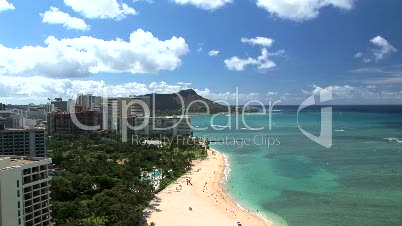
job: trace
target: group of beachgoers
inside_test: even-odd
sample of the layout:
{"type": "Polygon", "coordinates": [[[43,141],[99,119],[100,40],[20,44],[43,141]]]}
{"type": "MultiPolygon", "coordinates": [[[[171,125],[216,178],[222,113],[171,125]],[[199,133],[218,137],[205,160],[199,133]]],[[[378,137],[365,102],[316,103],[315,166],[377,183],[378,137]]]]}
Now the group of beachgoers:
{"type": "MultiPolygon", "coordinates": [[[[192,184],[190,179],[186,178],[186,185],[189,186],[193,186],[193,184],[192,184]]],[[[184,187],[180,184],[177,188],[176,186],[176,191],[178,192],[182,190],[183,188],[184,187]]]]}

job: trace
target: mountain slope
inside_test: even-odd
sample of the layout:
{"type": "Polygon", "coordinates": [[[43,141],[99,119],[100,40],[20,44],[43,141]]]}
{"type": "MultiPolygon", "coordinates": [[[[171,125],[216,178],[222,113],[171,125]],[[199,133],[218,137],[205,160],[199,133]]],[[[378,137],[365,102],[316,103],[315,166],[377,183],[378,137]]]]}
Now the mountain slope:
{"type": "Polygon", "coordinates": [[[189,113],[206,113],[206,104],[209,108],[211,113],[223,112],[227,112],[227,106],[222,105],[218,104],[199,95],[195,91],[191,89],[186,89],[188,90],[183,90],[177,93],[167,94],[147,94],[151,99],[152,104],[153,102],[153,97],[155,97],[155,110],[157,114],[181,114],[182,108],[182,104],[181,97],[184,104],[184,108],[187,109],[191,102],[195,102],[190,106],[189,113]]]}

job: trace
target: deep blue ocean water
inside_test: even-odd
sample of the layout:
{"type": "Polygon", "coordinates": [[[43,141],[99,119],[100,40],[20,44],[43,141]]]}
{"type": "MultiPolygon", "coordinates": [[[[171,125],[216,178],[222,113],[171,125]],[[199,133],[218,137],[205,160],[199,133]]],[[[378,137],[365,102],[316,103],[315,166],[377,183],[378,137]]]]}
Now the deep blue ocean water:
{"type": "MultiPolygon", "coordinates": [[[[331,148],[326,148],[312,141],[302,134],[297,125],[297,106],[275,106],[276,111],[272,115],[272,128],[269,130],[269,115],[259,114],[244,115],[245,121],[249,126],[258,127],[264,126],[265,130],[246,130],[240,114],[239,123],[236,130],[236,117],[223,114],[215,117],[213,121],[211,116],[196,116],[192,118],[193,125],[199,128],[208,127],[206,131],[196,131],[195,135],[208,138],[213,141],[210,146],[228,155],[231,171],[225,186],[227,191],[243,206],[254,212],[263,213],[279,224],[295,226],[352,225],[360,226],[365,225],[391,225],[398,226],[402,225],[402,106],[335,106],[333,110],[333,144],[331,148]],[[231,127],[226,126],[230,119],[231,127]]],[[[305,130],[318,136],[320,129],[320,107],[303,110],[299,116],[299,124],[305,130]]]]}

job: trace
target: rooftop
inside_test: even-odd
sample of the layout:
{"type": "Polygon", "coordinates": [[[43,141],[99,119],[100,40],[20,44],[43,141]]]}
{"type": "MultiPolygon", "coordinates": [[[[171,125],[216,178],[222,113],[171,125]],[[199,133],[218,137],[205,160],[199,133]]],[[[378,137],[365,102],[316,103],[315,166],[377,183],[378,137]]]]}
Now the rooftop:
{"type": "Polygon", "coordinates": [[[25,128],[5,128],[4,130],[0,130],[1,131],[11,131],[9,132],[16,131],[29,131],[36,130],[34,131],[39,130],[46,130],[42,127],[29,127],[25,128]]]}
{"type": "Polygon", "coordinates": [[[6,169],[10,167],[18,167],[35,162],[46,160],[48,159],[46,158],[37,158],[18,156],[2,156],[4,157],[0,157],[0,170],[2,170],[6,169]]]}

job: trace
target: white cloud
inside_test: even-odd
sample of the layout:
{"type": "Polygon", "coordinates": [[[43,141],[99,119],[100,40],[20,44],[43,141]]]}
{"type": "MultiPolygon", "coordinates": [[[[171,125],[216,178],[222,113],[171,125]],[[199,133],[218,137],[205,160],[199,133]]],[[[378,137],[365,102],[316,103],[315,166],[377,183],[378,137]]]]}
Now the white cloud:
{"type": "Polygon", "coordinates": [[[82,36],[78,38],[68,39],[58,39],[50,35],[45,41],[46,46],[25,46],[21,48],[8,48],[0,44],[0,74],[16,74],[39,75],[62,78],[71,77],[81,77],[91,74],[104,72],[115,73],[154,73],[163,70],[175,70],[181,63],[181,57],[189,51],[188,46],[183,38],[174,36],[170,39],[162,41],[155,37],[149,32],[139,29],[131,33],[128,43],[121,39],[108,41],[87,36],[82,36]]]}
{"type": "MultiPolygon", "coordinates": [[[[135,82],[131,82],[111,85],[103,81],[87,80],[57,79],[38,76],[27,77],[19,76],[0,76],[0,98],[3,103],[22,104],[34,103],[38,104],[47,102],[47,98],[61,97],[65,99],[75,98],[77,93],[90,93],[96,95],[102,95],[112,97],[122,97],[132,95],[142,95],[154,92],[161,93],[174,93],[184,89],[191,88],[191,83],[181,82],[171,84],[164,82],[155,82],[148,84],[135,82]]],[[[373,104],[378,103],[388,103],[399,104],[402,98],[402,92],[400,89],[394,90],[378,90],[377,86],[373,85],[369,85],[364,87],[358,87],[347,85],[333,85],[334,99],[334,103],[342,104],[349,103],[356,104],[369,103],[373,104]]],[[[312,85],[308,91],[302,89],[303,95],[296,93],[280,93],[271,91],[263,93],[248,93],[240,92],[238,97],[240,105],[252,100],[259,100],[266,104],[271,100],[280,100],[284,103],[297,104],[301,103],[308,95],[318,93],[322,88],[316,85],[312,85]]],[[[214,92],[206,88],[204,89],[194,89],[198,94],[213,101],[224,100],[234,105],[236,99],[236,93],[234,88],[232,92],[214,92]]]]}
{"type": "Polygon", "coordinates": [[[357,80],[365,84],[374,85],[388,85],[393,86],[391,85],[399,86],[402,82],[402,65],[400,64],[395,64],[397,65],[392,65],[380,67],[366,67],[354,69],[348,72],[369,75],[371,75],[364,79],[359,78],[361,79],[357,80]]]}
{"type": "Polygon", "coordinates": [[[156,83],[158,82],[153,82],[149,85],[149,89],[150,89],[152,93],[160,93],[164,94],[169,93],[175,93],[180,91],[181,90],[189,88],[187,87],[192,83],[187,83],[181,82],[172,85],[162,81],[163,82],[156,83]]]}
{"type": "Polygon", "coordinates": [[[368,80],[363,82],[363,83],[373,85],[396,85],[400,86],[401,83],[402,85],[402,76],[398,76],[400,77],[386,77],[378,78],[368,79],[368,80]]]}
{"type": "MultiPolygon", "coordinates": [[[[164,82],[153,82],[148,84],[133,82],[112,85],[108,85],[105,81],[84,80],[56,79],[37,76],[30,77],[14,76],[0,76],[0,96],[3,101],[15,104],[18,103],[22,104],[33,103],[43,103],[47,102],[47,98],[61,97],[65,99],[75,98],[77,93],[90,93],[96,95],[106,95],[110,97],[122,97],[132,95],[141,95],[153,93],[153,92],[162,94],[175,93],[184,89],[188,89],[191,83],[179,82],[175,84],[171,84],[164,82]]],[[[194,89],[198,94],[210,100],[224,100],[234,104],[236,99],[236,94],[231,92],[215,93],[206,88],[204,89],[194,89]]],[[[239,100],[242,104],[255,99],[260,99],[260,94],[256,93],[239,93],[239,100]]]]}
{"type": "Polygon", "coordinates": [[[252,65],[256,66],[259,70],[269,69],[275,67],[276,65],[273,61],[268,58],[269,56],[268,50],[264,47],[261,52],[261,55],[255,58],[247,57],[249,58],[243,59],[242,59],[236,56],[232,57],[228,59],[224,60],[224,62],[226,66],[229,70],[242,71],[247,67],[247,66],[252,65]]]}
{"type": "Polygon", "coordinates": [[[79,18],[70,16],[70,15],[66,13],[59,10],[58,8],[54,7],[50,7],[50,10],[49,10],[42,14],[40,14],[43,18],[42,22],[44,23],[53,24],[61,24],[68,29],[86,30],[90,30],[90,26],[85,23],[85,21],[79,18]]]}
{"type": "MultiPolygon", "coordinates": [[[[226,101],[232,104],[236,102],[236,93],[234,92],[225,92],[215,93],[210,90],[207,88],[201,90],[199,89],[195,89],[196,93],[206,98],[211,100],[216,101],[221,104],[225,103],[220,101],[226,101]]],[[[239,103],[244,104],[252,100],[261,100],[261,95],[258,93],[238,93],[238,96],[237,96],[239,103]]]]}
{"type": "Polygon", "coordinates": [[[389,44],[387,40],[380,36],[376,36],[369,41],[376,46],[377,46],[377,49],[373,50],[374,57],[376,61],[378,61],[393,53],[393,52],[397,52],[397,49],[390,44],[389,44]]]}
{"type": "Polygon", "coordinates": [[[210,55],[208,56],[216,56],[221,52],[217,50],[212,50],[211,51],[210,50],[208,54],[210,55]]]}
{"type": "Polygon", "coordinates": [[[361,58],[363,55],[363,53],[361,52],[357,52],[354,56],[354,58],[361,58]]]}
{"type": "MultiPolygon", "coordinates": [[[[333,102],[340,104],[351,104],[349,103],[358,104],[382,104],[387,103],[398,104],[402,96],[402,91],[398,90],[389,90],[377,89],[376,84],[369,84],[369,86],[362,86],[340,85],[332,85],[333,102]]],[[[312,89],[310,94],[303,90],[301,91],[305,94],[309,95],[313,94],[318,94],[322,89],[321,87],[316,85],[312,85],[312,89]]]]}
{"type": "MultiPolygon", "coordinates": [[[[164,82],[153,82],[148,84],[133,82],[111,85],[103,81],[85,80],[59,79],[49,78],[38,76],[29,77],[15,76],[0,76],[0,97],[3,102],[17,104],[37,103],[37,104],[47,102],[47,98],[61,97],[65,99],[75,98],[77,93],[90,93],[96,95],[106,95],[110,97],[122,97],[132,95],[140,95],[149,94],[154,92],[163,94],[179,92],[181,90],[191,88],[191,83],[181,82],[171,84],[164,82]]],[[[225,100],[232,104],[236,102],[236,92],[213,92],[207,88],[204,89],[194,89],[198,94],[210,100],[225,100]]],[[[243,104],[251,100],[267,100],[266,95],[262,95],[258,93],[239,93],[239,101],[243,104]]],[[[271,95],[276,94],[268,92],[271,95]]]]}
{"type": "Polygon", "coordinates": [[[242,43],[247,43],[253,45],[260,45],[266,47],[271,47],[274,41],[275,40],[268,38],[264,37],[246,38],[245,37],[241,38],[241,40],[242,43]]]}
{"type": "Polygon", "coordinates": [[[6,0],[0,0],[0,12],[8,10],[12,10],[15,9],[14,5],[11,3],[10,3],[6,0]]]}
{"type": "Polygon", "coordinates": [[[361,59],[364,63],[377,62],[384,59],[389,56],[393,53],[397,52],[398,50],[393,46],[384,38],[378,35],[370,40],[370,43],[375,47],[365,52],[357,52],[354,56],[354,58],[359,59],[361,59]]]}
{"type": "Polygon", "coordinates": [[[255,66],[259,70],[264,70],[272,68],[276,66],[276,63],[271,60],[270,57],[275,56],[282,56],[285,52],[284,50],[280,50],[275,52],[269,52],[267,48],[272,47],[274,40],[265,37],[245,38],[244,37],[240,39],[242,43],[246,43],[248,44],[262,46],[261,52],[260,56],[254,58],[250,57],[246,58],[241,58],[234,56],[228,59],[224,60],[226,67],[230,70],[240,71],[244,71],[245,68],[250,65],[255,66]]]}
{"type": "Polygon", "coordinates": [[[262,8],[268,11],[272,15],[285,19],[296,21],[300,21],[309,20],[315,18],[319,15],[319,10],[324,7],[330,6],[346,10],[349,10],[353,8],[353,4],[355,0],[257,0],[257,6],[262,8]]]}
{"type": "Polygon", "coordinates": [[[64,0],[64,3],[72,8],[76,12],[80,13],[87,18],[99,18],[104,19],[108,18],[118,20],[124,19],[127,15],[135,15],[136,11],[135,9],[120,1],[116,0],[95,0],[97,1],[89,0],[64,0]]]}
{"type": "Polygon", "coordinates": [[[24,103],[26,104],[31,102],[38,103],[45,103],[48,98],[60,97],[67,98],[75,98],[77,93],[90,93],[96,95],[104,95],[116,97],[122,97],[132,95],[142,95],[154,92],[161,93],[173,93],[187,88],[188,83],[169,84],[165,82],[155,82],[148,84],[133,82],[112,85],[108,85],[105,81],[83,80],[58,79],[36,76],[29,77],[17,76],[0,76],[0,98],[3,100],[10,100],[10,103],[24,103]]]}
{"type": "MultiPolygon", "coordinates": [[[[333,86],[332,87],[332,93],[334,96],[343,97],[351,97],[353,96],[353,92],[360,91],[362,91],[355,87],[349,86],[351,85],[347,85],[341,86],[335,85],[333,86]]],[[[313,88],[311,93],[314,94],[319,94],[322,89],[320,86],[314,85],[311,87],[313,88]]]]}
{"type": "Polygon", "coordinates": [[[188,4],[190,4],[202,9],[207,10],[214,10],[222,7],[227,4],[232,3],[233,0],[172,0],[177,4],[183,5],[188,4]]]}

